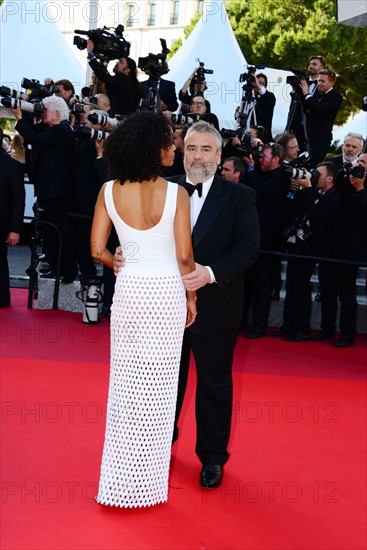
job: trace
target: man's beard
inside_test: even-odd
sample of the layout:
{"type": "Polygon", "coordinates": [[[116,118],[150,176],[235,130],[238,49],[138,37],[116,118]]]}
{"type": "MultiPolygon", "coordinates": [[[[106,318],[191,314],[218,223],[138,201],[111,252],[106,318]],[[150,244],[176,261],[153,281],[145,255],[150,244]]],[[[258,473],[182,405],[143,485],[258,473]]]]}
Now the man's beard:
{"type": "Polygon", "coordinates": [[[187,175],[193,183],[201,183],[207,180],[215,174],[217,169],[217,164],[214,162],[209,162],[193,161],[190,166],[185,164],[185,169],[187,175]]]}

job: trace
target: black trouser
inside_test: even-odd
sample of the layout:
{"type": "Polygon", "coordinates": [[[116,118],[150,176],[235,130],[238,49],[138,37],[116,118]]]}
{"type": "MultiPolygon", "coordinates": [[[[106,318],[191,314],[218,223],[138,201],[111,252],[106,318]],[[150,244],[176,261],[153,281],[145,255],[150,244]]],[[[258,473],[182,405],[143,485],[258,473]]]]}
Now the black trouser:
{"type": "Polygon", "coordinates": [[[0,234],[0,307],[5,307],[10,305],[10,290],[9,269],[7,257],[8,247],[7,243],[5,241],[8,235],[4,234],[0,234]]]}
{"type": "Polygon", "coordinates": [[[253,328],[266,331],[268,323],[268,319],[271,305],[271,295],[270,276],[271,272],[272,256],[268,254],[260,254],[259,258],[253,266],[246,271],[245,278],[244,304],[242,325],[247,324],[247,318],[250,305],[252,306],[253,328]]]}
{"type": "Polygon", "coordinates": [[[311,285],[310,280],[316,264],[316,260],[311,260],[300,258],[289,258],[287,264],[286,289],[286,294],[284,304],[284,318],[283,325],[287,332],[301,332],[307,334],[310,332],[311,300],[311,285]]]}

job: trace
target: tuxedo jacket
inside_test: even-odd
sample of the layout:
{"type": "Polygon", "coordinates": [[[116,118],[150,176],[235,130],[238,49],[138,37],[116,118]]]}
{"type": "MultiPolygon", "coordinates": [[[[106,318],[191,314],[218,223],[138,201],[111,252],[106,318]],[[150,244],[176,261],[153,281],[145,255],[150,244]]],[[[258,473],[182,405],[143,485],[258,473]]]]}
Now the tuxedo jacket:
{"type": "Polygon", "coordinates": [[[306,115],[308,133],[311,143],[320,143],[327,140],[331,144],[332,136],[332,129],[337,114],[342,103],[342,95],[334,88],[325,94],[320,94],[318,91],[312,96],[304,100],[304,108],[306,115]]]}
{"type": "MultiPolygon", "coordinates": [[[[268,136],[267,140],[272,142],[272,123],[274,108],[276,101],[275,95],[267,90],[265,94],[257,96],[255,104],[256,124],[263,126],[267,130],[268,136]]],[[[255,124],[254,114],[252,111],[250,122],[251,125],[255,124]]]]}
{"type": "MultiPolygon", "coordinates": [[[[175,83],[172,81],[165,80],[161,78],[159,80],[159,96],[162,101],[167,105],[169,111],[177,111],[178,105],[175,87],[175,83]]],[[[140,83],[140,95],[143,99],[147,97],[149,86],[149,79],[140,83]]]]}
{"type": "Polygon", "coordinates": [[[19,162],[15,160],[1,148],[0,153],[0,235],[3,242],[10,231],[20,233],[22,228],[25,202],[24,173],[24,166],[19,162]]]}
{"type": "MultiPolygon", "coordinates": [[[[260,233],[258,217],[256,207],[256,193],[246,185],[230,182],[216,175],[194,227],[192,236],[195,261],[203,265],[208,265],[213,271],[217,283],[209,284],[197,291],[197,320],[189,330],[195,333],[221,333],[226,330],[232,330],[239,326],[242,317],[243,279],[245,270],[256,262],[259,253],[260,233]]],[[[169,179],[179,184],[185,180],[185,175],[169,179]]]]}
{"type": "Polygon", "coordinates": [[[16,124],[15,128],[24,138],[26,142],[32,145],[32,158],[33,162],[35,191],[38,199],[41,203],[49,200],[58,199],[70,199],[72,183],[72,173],[74,154],[74,134],[68,122],[64,121],[40,131],[34,126],[27,123],[24,119],[20,119],[16,124]]]}

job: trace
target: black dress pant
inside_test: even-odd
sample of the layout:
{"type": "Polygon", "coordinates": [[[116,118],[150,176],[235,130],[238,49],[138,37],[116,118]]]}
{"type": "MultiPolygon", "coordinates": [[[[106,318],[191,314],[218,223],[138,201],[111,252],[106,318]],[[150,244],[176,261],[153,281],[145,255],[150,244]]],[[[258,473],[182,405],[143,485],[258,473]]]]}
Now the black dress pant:
{"type": "Polygon", "coordinates": [[[0,236],[0,307],[6,307],[10,305],[10,290],[9,269],[7,255],[8,250],[8,246],[6,242],[7,235],[1,233],[0,236]]]}
{"type": "Polygon", "coordinates": [[[288,258],[287,266],[286,285],[286,294],[284,304],[284,317],[283,326],[287,332],[301,332],[306,334],[310,334],[310,321],[312,301],[311,300],[311,285],[310,280],[315,267],[316,261],[300,258],[288,258]]]}
{"type": "Polygon", "coordinates": [[[196,364],[197,381],[196,392],[196,424],[197,428],[196,447],[196,454],[203,465],[210,464],[224,465],[230,456],[227,450],[230,434],[232,414],[233,387],[232,382],[232,368],[234,349],[237,337],[238,327],[234,329],[218,334],[195,334],[189,330],[185,330],[181,360],[178,390],[174,436],[173,440],[177,440],[178,432],[177,423],[181,410],[186,388],[189,369],[190,351],[192,350],[196,364]]]}
{"type": "Polygon", "coordinates": [[[255,264],[246,271],[245,278],[245,283],[244,302],[242,326],[244,327],[247,323],[248,314],[250,306],[252,306],[253,329],[267,331],[269,314],[271,305],[271,273],[272,257],[268,254],[260,254],[259,258],[255,264]]]}

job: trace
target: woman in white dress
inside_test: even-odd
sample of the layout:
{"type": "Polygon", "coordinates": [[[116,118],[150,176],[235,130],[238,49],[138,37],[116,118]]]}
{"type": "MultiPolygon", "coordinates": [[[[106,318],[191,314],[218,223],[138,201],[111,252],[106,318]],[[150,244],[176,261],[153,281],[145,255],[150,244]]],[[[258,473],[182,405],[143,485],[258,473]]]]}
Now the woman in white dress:
{"type": "Polygon", "coordinates": [[[107,411],[106,429],[97,502],[101,504],[128,508],[150,506],[166,501],[168,497],[168,479],[180,359],[184,327],[192,324],[196,317],[196,293],[185,291],[181,276],[195,269],[191,240],[189,198],[185,189],[159,176],[161,165],[168,166],[173,163],[174,155],[173,132],[167,119],[159,113],[137,112],[127,118],[114,130],[106,141],[104,153],[112,180],[103,185],[97,201],[91,236],[91,256],[112,268],[113,255],[105,248],[113,223],[126,258],[125,265],[117,277],[111,313],[111,364],[107,411]]]}

